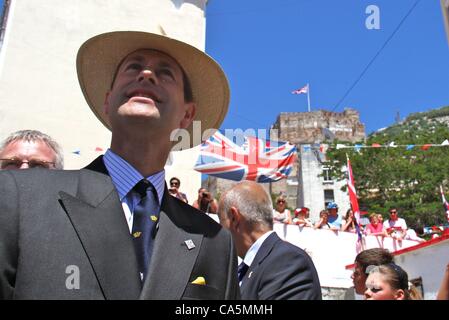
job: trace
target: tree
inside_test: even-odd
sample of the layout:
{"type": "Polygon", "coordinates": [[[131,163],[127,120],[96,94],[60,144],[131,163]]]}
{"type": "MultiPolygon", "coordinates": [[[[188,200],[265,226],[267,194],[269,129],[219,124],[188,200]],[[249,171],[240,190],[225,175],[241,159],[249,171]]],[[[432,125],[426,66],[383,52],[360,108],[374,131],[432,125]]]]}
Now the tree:
{"type": "MultiPolygon", "coordinates": [[[[350,158],[361,209],[371,212],[387,213],[390,207],[397,207],[401,217],[405,218],[408,224],[412,226],[435,225],[447,222],[445,216],[439,190],[440,183],[445,190],[449,191],[449,147],[431,147],[425,151],[418,147],[408,150],[404,147],[374,148],[362,148],[358,153],[354,148],[336,150],[336,145],[341,142],[336,141],[330,146],[326,155],[332,176],[339,180],[346,179],[346,171],[341,169],[346,165],[346,153],[350,158]]],[[[449,127],[433,119],[421,118],[397,125],[371,135],[362,144],[370,146],[375,143],[382,145],[388,145],[393,141],[398,145],[410,145],[441,144],[444,140],[449,139],[449,127]]]]}

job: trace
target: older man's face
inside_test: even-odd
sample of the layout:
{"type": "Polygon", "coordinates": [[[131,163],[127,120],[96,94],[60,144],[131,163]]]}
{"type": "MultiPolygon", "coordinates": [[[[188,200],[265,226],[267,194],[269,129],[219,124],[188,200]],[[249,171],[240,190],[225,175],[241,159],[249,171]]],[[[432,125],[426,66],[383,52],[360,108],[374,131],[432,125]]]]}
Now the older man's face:
{"type": "Polygon", "coordinates": [[[105,103],[105,111],[109,117],[113,133],[122,130],[133,130],[138,133],[146,134],[151,131],[153,137],[160,137],[167,140],[173,130],[180,128],[187,128],[193,119],[195,108],[193,103],[185,103],[184,98],[184,86],[182,69],[174,59],[162,52],[144,49],[136,51],[127,56],[119,67],[112,89],[107,95],[105,103]]]}
{"type": "Polygon", "coordinates": [[[37,167],[52,169],[55,169],[56,154],[45,142],[37,140],[38,141],[32,141],[16,140],[7,145],[0,154],[0,159],[1,169],[25,169],[37,167]]]}

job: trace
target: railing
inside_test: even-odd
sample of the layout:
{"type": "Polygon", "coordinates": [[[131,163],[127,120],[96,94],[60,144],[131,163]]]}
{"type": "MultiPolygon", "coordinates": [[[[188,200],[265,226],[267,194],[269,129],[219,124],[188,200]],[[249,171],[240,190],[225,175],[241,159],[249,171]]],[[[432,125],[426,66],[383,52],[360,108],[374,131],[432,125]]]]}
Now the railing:
{"type": "Polygon", "coordinates": [[[372,236],[363,236],[361,244],[358,240],[357,234],[349,232],[334,231],[323,229],[316,229],[308,227],[300,227],[296,225],[289,225],[274,223],[274,230],[281,238],[305,250],[311,257],[317,270],[320,280],[321,286],[325,287],[342,288],[348,288],[352,285],[351,270],[345,269],[347,265],[353,263],[356,255],[362,250],[370,248],[379,247],[385,248],[392,252],[414,246],[419,243],[415,241],[405,240],[399,242],[390,237],[372,236]]]}

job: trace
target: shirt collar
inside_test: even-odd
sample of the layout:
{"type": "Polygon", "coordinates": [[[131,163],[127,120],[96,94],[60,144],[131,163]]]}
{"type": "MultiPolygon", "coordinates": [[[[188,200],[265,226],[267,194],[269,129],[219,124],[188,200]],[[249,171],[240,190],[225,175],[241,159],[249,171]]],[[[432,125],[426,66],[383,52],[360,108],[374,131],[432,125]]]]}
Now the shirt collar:
{"type": "MultiPolygon", "coordinates": [[[[119,195],[120,201],[122,201],[138,182],[144,178],[138,171],[125,160],[109,149],[104,153],[103,159],[104,163],[115,186],[119,195]]],[[[165,169],[145,178],[152,183],[156,190],[158,195],[159,205],[161,205],[165,186],[165,169]]]]}
{"type": "Polygon", "coordinates": [[[257,240],[249,249],[245,255],[244,260],[243,260],[246,265],[251,266],[252,263],[258,251],[263,243],[269,235],[275,231],[272,230],[267,232],[257,239],[257,240]]]}

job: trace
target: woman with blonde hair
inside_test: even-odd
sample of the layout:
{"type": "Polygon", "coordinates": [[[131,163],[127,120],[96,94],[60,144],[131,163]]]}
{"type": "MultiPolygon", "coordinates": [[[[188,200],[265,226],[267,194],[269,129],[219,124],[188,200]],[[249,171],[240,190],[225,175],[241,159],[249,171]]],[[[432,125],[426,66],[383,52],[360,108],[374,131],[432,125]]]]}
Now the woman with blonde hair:
{"type": "Polygon", "coordinates": [[[367,235],[383,236],[387,236],[387,232],[384,230],[382,222],[379,221],[379,218],[377,213],[372,213],[369,215],[369,219],[370,223],[367,225],[365,230],[367,235]]]}
{"type": "Polygon", "coordinates": [[[372,266],[366,281],[366,287],[365,296],[366,300],[422,300],[422,297],[417,288],[409,282],[407,273],[399,266],[394,263],[390,263],[379,266],[372,266]]]}
{"type": "Polygon", "coordinates": [[[285,198],[281,196],[276,199],[275,209],[274,207],[273,212],[273,222],[276,223],[280,223],[291,224],[292,222],[291,214],[289,209],[287,209],[287,203],[285,198]]]}

